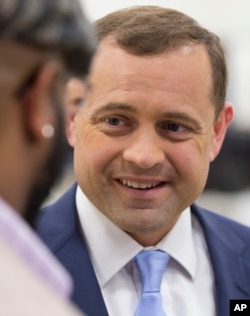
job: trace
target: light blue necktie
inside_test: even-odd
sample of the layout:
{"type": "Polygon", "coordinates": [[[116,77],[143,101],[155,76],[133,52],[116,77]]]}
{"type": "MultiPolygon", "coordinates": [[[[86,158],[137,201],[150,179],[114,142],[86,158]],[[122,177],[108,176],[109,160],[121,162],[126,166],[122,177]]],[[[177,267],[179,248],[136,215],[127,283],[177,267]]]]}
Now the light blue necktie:
{"type": "Polygon", "coordinates": [[[170,255],[164,252],[156,250],[150,251],[143,251],[138,254],[134,259],[140,273],[142,288],[141,298],[137,307],[136,311],[135,316],[164,316],[166,315],[163,309],[162,303],[162,299],[160,291],[163,273],[167,265],[170,258],[170,255]]]}

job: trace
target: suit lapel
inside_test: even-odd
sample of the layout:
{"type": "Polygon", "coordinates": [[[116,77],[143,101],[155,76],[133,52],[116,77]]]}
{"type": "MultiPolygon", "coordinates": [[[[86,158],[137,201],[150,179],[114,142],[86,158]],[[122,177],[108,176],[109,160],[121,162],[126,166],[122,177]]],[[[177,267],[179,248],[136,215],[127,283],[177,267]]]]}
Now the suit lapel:
{"type": "Polygon", "coordinates": [[[192,207],[192,211],[199,221],[203,229],[210,256],[215,278],[215,284],[216,306],[218,316],[225,316],[229,315],[229,299],[249,299],[250,295],[250,266],[249,261],[250,249],[235,233],[230,230],[229,226],[224,223],[225,219],[218,220],[219,217],[194,205],[192,207]],[[243,256],[248,252],[248,258],[243,256]]]}
{"type": "Polygon", "coordinates": [[[58,257],[64,264],[64,265],[70,273],[74,281],[74,286],[73,299],[81,308],[87,315],[99,316],[100,315],[108,315],[95,273],[91,262],[85,246],[79,233],[76,233],[68,242],[58,253],[58,257]]]}

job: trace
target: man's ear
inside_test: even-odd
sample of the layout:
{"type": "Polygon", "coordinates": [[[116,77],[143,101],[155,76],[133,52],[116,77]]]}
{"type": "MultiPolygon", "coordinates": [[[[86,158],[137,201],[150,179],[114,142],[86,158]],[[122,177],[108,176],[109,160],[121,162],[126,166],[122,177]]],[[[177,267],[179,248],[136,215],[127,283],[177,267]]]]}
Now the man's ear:
{"type": "Polygon", "coordinates": [[[55,115],[54,108],[52,105],[51,93],[52,89],[55,85],[58,76],[61,71],[60,63],[54,62],[47,62],[40,68],[35,78],[33,83],[27,89],[20,98],[21,103],[24,111],[24,122],[26,130],[28,135],[34,142],[38,142],[46,138],[50,138],[50,133],[46,133],[46,128],[52,131],[55,120],[55,115]]]}
{"type": "Polygon", "coordinates": [[[228,102],[224,105],[223,109],[220,113],[214,125],[214,133],[212,141],[212,146],[210,154],[210,161],[213,161],[216,157],[218,155],[223,143],[224,137],[225,139],[226,132],[234,116],[234,113],[232,104],[228,102]]]}

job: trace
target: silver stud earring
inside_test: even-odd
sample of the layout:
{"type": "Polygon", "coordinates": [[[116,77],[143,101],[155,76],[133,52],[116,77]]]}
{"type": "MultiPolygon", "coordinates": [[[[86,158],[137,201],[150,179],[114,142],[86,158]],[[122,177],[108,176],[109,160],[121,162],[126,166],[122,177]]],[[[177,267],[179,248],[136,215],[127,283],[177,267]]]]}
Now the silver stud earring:
{"type": "Polygon", "coordinates": [[[52,138],[54,135],[54,127],[50,124],[44,124],[41,129],[41,134],[46,138],[52,138]]]}

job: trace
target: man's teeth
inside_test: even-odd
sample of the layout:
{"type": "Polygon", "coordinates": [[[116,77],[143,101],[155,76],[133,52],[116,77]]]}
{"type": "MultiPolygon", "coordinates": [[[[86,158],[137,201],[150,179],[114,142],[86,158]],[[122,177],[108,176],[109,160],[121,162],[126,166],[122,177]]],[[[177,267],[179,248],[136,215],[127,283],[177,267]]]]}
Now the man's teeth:
{"type": "Polygon", "coordinates": [[[142,184],[144,183],[139,183],[127,180],[122,180],[123,185],[133,188],[138,189],[147,189],[157,187],[155,186],[159,185],[159,182],[148,183],[146,184],[147,183],[142,184]]]}

